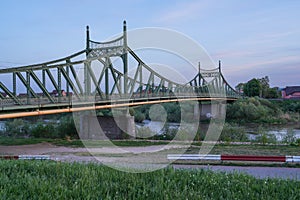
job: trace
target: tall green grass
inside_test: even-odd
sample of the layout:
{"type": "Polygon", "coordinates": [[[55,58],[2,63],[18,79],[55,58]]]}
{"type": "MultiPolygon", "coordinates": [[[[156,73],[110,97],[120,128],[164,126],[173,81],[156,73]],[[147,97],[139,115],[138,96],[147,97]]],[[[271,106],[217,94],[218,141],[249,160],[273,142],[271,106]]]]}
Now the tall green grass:
{"type": "Polygon", "coordinates": [[[161,170],[150,173],[132,174],[113,170],[107,167],[94,164],[65,163],[42,161],[2,161],[0,163],[0,199],[299,199],[300,195],[299,191],[300,187],[300,181],[272,179],[259,180],[247,175],[239,174],[234,174],[216,173],[211,171],[197,170],[175,170],[171,168],[161,170]]]}

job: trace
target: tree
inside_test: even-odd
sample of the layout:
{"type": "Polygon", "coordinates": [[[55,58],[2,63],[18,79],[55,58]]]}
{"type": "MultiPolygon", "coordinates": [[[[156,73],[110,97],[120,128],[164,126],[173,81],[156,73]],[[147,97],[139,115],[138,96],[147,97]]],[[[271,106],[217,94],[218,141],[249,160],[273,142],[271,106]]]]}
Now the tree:
{"type": "Polygon", "coordinates": [[[28,136],[30,133],[30,128],[28,123],[22,119],[15,119],[12,121],[7,121],[5,124],[5,132],[7,136],[17,137],[21,137],[28,136]]]}
{"type": "Polygon", "coordinates": [[[268,98],[279,98],[280,96],[279,91],[278,93],[278,88],[274,87],[275,88],[268,88],[266,95],[263,97],[268,98]]]}
{"type": "Polygon", "coordinates": [[[265,97],[269,94],[268,93],[270,87],[269,82],[269,77],[267,76],[264,77],[259,79],[256,79],[260,82],[261,86],[261,88],[260,95],[258,96],[265,98],[267,98],[265,97]]]}
{"type": "Polygon", "coordinates": [[[243,92],[245,83],[239,83],[236,87],[235,85],[235,90],[240,94],[243,92]]]}
{"type": "Polygon", "coordinates": [[[260,95],[261,93],[262,87],[260,81],[257,79],[253,78],[244,85],[244,94],[247,96],[251,97],[258,96],[262,96],[260,95]]]}

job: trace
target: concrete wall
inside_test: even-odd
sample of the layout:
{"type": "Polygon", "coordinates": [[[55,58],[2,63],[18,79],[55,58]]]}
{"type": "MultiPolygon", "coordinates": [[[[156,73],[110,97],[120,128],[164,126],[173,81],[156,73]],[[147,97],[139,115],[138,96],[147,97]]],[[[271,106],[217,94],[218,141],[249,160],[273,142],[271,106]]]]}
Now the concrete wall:
{"type": "Polygon", "coordinates": [[[97,117],[89,115],[82,115],[80,121],[80,137],[83,139],[98,139],[102,140],[107,139],[119,139],[135,137],[135,130],[134,117],[132,116],[127,116],[109,117],[99,116],[97,117]]]}
{"type": "Polygon", "coordinates": [[[218,103],[214,103],[216,104],[195,104],[194,109],[194,116],[195,120],[198,114],[198,117],[200,114],[200,119],[201,119],[218,118],[226,115],[226,104],[218,103]]]}

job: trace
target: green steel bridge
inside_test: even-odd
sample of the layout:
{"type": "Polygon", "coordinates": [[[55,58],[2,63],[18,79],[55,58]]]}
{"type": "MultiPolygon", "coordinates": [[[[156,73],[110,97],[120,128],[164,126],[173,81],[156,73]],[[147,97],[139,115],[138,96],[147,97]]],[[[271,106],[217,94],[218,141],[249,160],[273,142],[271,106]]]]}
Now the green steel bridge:
{"type": "Polygon", "coordinates": [[[89,28],[87,25],[86,38],[86,48],[83,50],[69,56],[56,60],[39,64],[10,68],[0,69],[0,76],[8,77],[12,81],[5,82],[0,79],[0,119],[27,116],[79,111],[128,106],[134,106],[153,103],[196,100],[199,101],[233,101],[240,97],[235,90],[227,83],[221,71],[221,66],[219,61],[219,68],[208,70],[200,69],[193,79],[184,84],[175,82],[154,71],[127,45],[127,36],[126,23],[124,20],[123,29],[123,34],[119,37],[111,41],[105,42],[97,42],[90,39],[89,28]],[[132,76],[129,75],[129,57],[136,62],[136,68],[132,76]],[[114,65],[113,58],[121,58],[122,70],[118,70],[114,65]],[[94,64],[102,65],[95,70],[94,64]],[[207,78],[211,79],[208,83],[207,78]],[[20,91],[26,91],[24,94],[20,91]]]}

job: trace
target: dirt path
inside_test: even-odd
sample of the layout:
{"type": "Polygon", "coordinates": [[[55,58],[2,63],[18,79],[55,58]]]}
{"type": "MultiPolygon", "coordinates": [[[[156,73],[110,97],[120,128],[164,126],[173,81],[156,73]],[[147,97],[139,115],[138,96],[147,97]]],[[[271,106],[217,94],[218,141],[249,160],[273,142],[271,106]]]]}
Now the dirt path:
{"type": "Polygon", "coordinates": [[[43,155],[47,154],[51,155],[56,154],[66,154],[87,153],[89,152],[107,154],[114,154],[137,153],[152,152],[180,148],[187,148],[187,145],[157,145],[138,147],[117,147],[113,146],[111,147],[85,148],[76,148],[60,146],[56,146],[52,144],[48,143],[41,143],[37,144],[26,145],[4,146],[0,146],[0,155],[43,155]]]}
{"type": "Polygon", "coordinates": [[[85,148],[73,148],[60,146],[56,146],[49,143],[41,143],[37,144],[26,145],[6,146],[0,146],[0,155],[41,155],[48,154],[67,153],[86,152],[87,152],[87,149],[85,148]]]}

